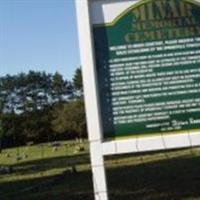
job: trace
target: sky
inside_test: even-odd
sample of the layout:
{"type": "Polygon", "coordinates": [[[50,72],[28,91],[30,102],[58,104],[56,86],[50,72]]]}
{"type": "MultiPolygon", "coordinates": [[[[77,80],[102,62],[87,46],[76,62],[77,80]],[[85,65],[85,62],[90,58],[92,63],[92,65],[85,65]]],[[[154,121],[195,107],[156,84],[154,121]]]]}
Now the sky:
{"type": "Polygon", "coordinates": [[[75,7],[74,0],[0,0],[0,76],[7,74],[16,74],[22,72],[28,72],[29,70],[44,71],[51,73],[58,71],[67,79],[71,79],[76,68],[80,66],[79,50],[78,45],[75,7]]]}

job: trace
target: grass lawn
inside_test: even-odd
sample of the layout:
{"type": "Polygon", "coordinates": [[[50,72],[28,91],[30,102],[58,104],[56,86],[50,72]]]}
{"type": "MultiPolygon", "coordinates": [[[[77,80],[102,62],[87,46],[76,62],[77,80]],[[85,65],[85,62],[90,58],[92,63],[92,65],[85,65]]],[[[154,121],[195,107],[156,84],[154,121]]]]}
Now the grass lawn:
{"type": "MultiPolygon", "coordinates": [[[[77,144],[73,141],[68,142],[61,142],[56,152],[50,143],[17,148],[5,149],[0,155],[0,166],[12,166],[12,172],[5,174],[0,174],[0,200],[74,200],[93,200],[93,192],[92,179],[88,147],[87,143],[84,144],[86,151],[76,152],[77,144]],[[76,167],[77,172],[71,173],[72,166],[76,167]]],[[[116,156],[112,156],[106,157],[106,168],[108,180],[108,186],[111,200],[151,200],[163,199],[170,200],[195,200],[200,199],[200,148],[195,148],[191,149],[186,149],[167,152],[160,152],[144,154],[116,156]]]]}

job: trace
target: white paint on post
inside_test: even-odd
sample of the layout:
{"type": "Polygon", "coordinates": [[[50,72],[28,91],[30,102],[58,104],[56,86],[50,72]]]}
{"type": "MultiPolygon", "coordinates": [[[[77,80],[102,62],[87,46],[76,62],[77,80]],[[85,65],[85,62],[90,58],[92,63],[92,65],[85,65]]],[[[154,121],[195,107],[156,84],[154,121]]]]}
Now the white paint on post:
{"type": "Polygon", "coordinates": [[[97,87],[95,65],[93,47],[90,18],[89,9],[89,4],[88,0],[76,0],[77,17],[78,21],[78,27],[80,47],[81,61],[82,65],[82,69],[84,88],[84,93],[86,110],[88,131],[89,136],[90,148],[91,160],[93,176],[93,180],[95,196],[95,200],[108,200],[107,188],[105,170],[104,164],[104,160],[102,148],[102,130],[101,125],[98,95],[97,91],[97,87]]]}

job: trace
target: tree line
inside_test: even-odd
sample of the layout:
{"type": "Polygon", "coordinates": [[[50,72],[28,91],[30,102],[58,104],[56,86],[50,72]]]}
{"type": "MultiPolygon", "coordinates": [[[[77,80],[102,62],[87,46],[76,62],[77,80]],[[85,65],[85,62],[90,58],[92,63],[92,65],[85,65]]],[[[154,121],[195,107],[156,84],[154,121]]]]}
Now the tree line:
{"type": "Polygon", "coordinates": [[[26,144],[30,142],[38,143],[43,142],[81,137],[86,137],[86,124],[84,108],[83,93],[81,70],[79,67],[75,72],[72,81],[67,80],[58,72],[51,74],[44,72],[29,71],[28,73],[22,73],[15,75],[8,75],[0,77],[0,149],[3,147],[17,146],[26,144]]]}

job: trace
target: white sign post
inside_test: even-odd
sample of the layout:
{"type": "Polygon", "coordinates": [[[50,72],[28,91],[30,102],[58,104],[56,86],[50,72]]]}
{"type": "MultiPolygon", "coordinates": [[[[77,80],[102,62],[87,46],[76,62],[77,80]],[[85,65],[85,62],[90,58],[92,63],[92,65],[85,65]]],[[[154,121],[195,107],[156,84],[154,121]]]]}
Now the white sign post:
{"type": "Polygon", "coordinates": [[[89,10],[89,2],[86,0],[77,0],[76,3],[77,12],[78,20],[78,25],[80,45],[81,57],[81,62],[83,65],[82,71],[84,83],[84,92],[86,112],[87,118],[87,122],[89,137],[90,147],[91,161],[93,177],[93,181],[95,196],[95,200],[108,200],[108,199],[105,170],[102,143],[103,142],[102,133],[100,114],[100,110],[98,101],[97,84],[94,55],[93,48],[93,42],[91,30],[91,26],[89,10]]]}
{"type": "MultiPolygon", "coordinates": [[[[200,54],[200,33],[199,22],[194,30],[190,28],[190,22],[186,17],[193,17],[192,24],[199,18],[192,13],[193,7],[196,13],[199,8],[199,1],[187,0],[179,1],[179,5],[173,0],[97,0],[76,0],[77,17],[81,59],[88,130],[89,136],[95,200],[108,200],[108,196],[106,176],[104,161],[104,156],[109,155],[152,151],[196,146],[200,144],[200,111],[199,85],[193,77],[200,78],[199,62],[200,54]],[[101,101],[107,94],[99,91],[99,86],[102,76],[99,80],[97,69],[97,57],[103,53],[102,49],[95,50],[93,26],[100,26],[104,25],[99,36],[103,38],[102,43],[107,39],[109,45],[106,57],[109,70],[113,70],[114,77],[111,81],[117,80],[121,77],[131,82],[134,87],[135,82],[132,80],[132,71],[140,75],[134,79],[135,81],[149,73],[149,76],[142,80],[143,85],[135,85],[144,91],[149,95],[138,96],[139,103],[132,103],[130,108],[120,107],[122,113],[127,113],[131,112],[135,114],[120,116],[118,112],[113,113],[114,134],[122,139],[115,140],[115,136],[110,140],[106,140],[103,122],[111,119],[105,119],[101,111],[103,106],[101,101]],[[168,27],[171,21],[178,26],[178,21],[176,21],[180,14],[181,21],[185,19],[184,26],[185,30],[173,27],[163,34],[162,27],[158,31],[160,24],[155,23],[159,20],[165,20],[168,27]],[[124,73],[124,68],[120,68],[118,61],[121,57],[120,64],[125,60],[137,60],[126,66],[135,66],[134,62],[138,63],[136,67],[131,69],[129,73],[124,73]],[[139,55],[132,53],[129,57],[127,52],[137,52],[138,47],[141,53],[148,50],[151,63],[157,63],[149,66],[149,72],[144,66],[148,64],[148,59],[144,62],[146,54],[139,55]],[[127,137],[132,135],[128,132],[127,127],[134,127],[134,123],[140,127],[128,140],[127,137]],[[168,72],[160,73],[154,70],[162,67],[166,65],[171,67],[168,72]],[[141,23],[148,22],[147,16],[156,21],[142,26],[143,34],[141,38],[141,23]],[[115,38],[117,33],[122,34],[117,38],[127,44],[120,45],[115,38]],[[152,90],[145,90],[142,86],[152,83],[152,90]],[[159,62],[153,62],[155,57],[150,51],[157,52],[159,62]],[[156,27],[153,34],[148,29],[150,25],[156,27]],[[127,26],[135,23],[134,29],[126,30],[127,26]],[[168,49],[174,49],[179,47],[179,54],[175,53],[168,49]],[[116,65],[121,72],[117,74],[113,69],[116,65]],[[140,106],[143,111],[142,116],[137,109],[140,106]],[[127,133],[126,137],[122,138],[123,134],[120,129],[127,133]],[[168,47],[164,55],[162,51],[167,45],[168,47]],[[123,26],[123,31],[114,31],[123,26]],[[167,87],[160,88],[157,86],[165,84],[167,87]],[[178,67],[173,65],[175,57],[178,67]],[[180,98],[177,94],[187,94],[180,98]],[[179,68],[182,66],[187,67],[187,70],[179,68]],[[154,9],[157,9],[156,14],[152,14],[154,9]],[[133,44],[139,44],[137,49],[133,44]],[[156,95],[158,98],[151,102],[156,95]],[[190,47],[194,47],[193,52],[191,51],[190,47]],[[163,60],[166,56],[169,60],[163,60]],[[150,74],[153,79],[149,80],[150,74]],[[158,84],[153,84],[156,80],[158,84]],[[170,90],[176,90],[174,93],[170,90]],[[154,129],[157,131],[153,134],[154,129]],[[141,68],[145,70],[137,70],[141,68]],[[166,98],[162,98],[165,94],[166,98]],[[160,92],[155,93],[156,90],[160,92]]],[[[111,91],[119,88],[112,87],[118,83],[113,81],[111,91]]],[[[98,67],[102,68],[101,61],[98,60],[98,67]]],[[[113,97],[112,105],[114,106],[116,102],[113,97]]],[[[121,96],[117,96],[120,105],[120,100],[121,96]]],[[[126,84],[122,85],[125,89],[126,84]]],[[[134,128],[130,131],[134,132],[134,128]]]]}

